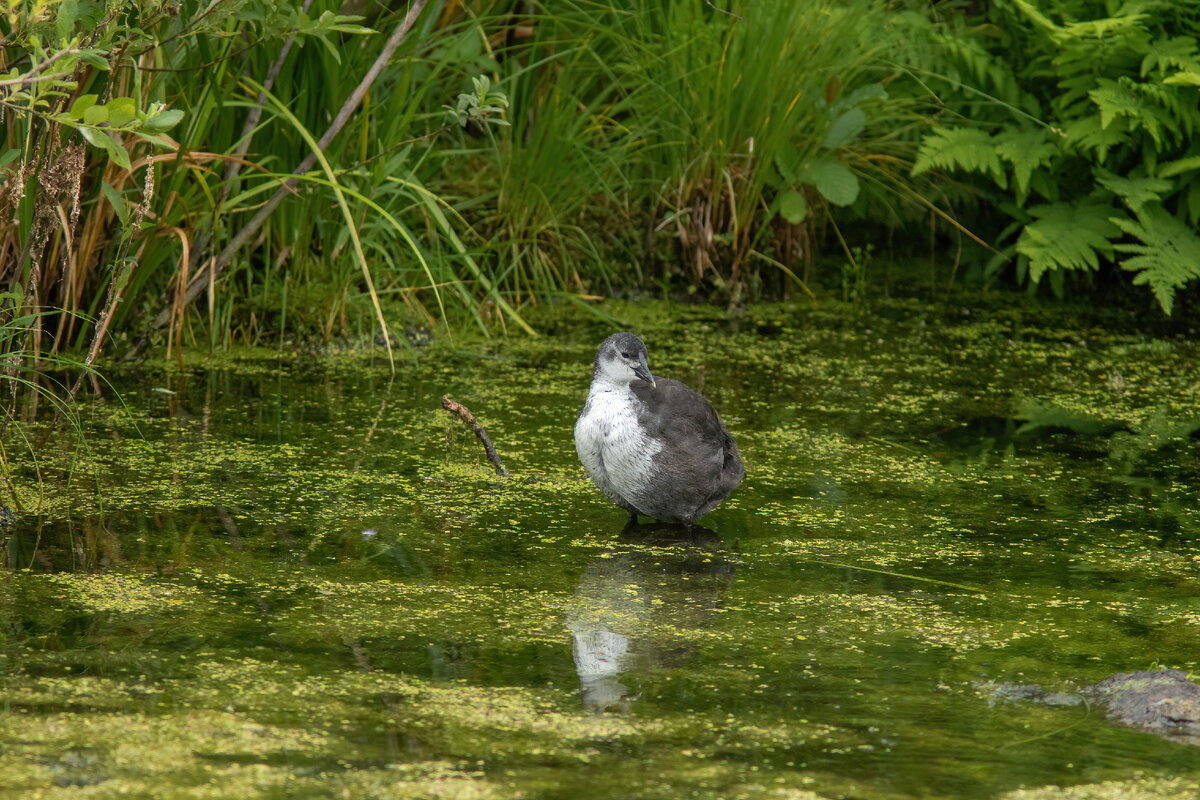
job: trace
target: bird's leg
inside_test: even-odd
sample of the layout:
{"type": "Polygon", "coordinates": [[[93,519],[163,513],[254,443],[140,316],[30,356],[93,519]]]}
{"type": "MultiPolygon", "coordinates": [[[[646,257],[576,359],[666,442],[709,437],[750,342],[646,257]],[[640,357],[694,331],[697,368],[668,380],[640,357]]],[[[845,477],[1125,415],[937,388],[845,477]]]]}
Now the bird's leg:
{"type": "Polygon", "coordinates": [[[622,531],[624,533],[629,531],[638,526],[638,513],[633,510],[628,510],[629,515],[626,523],[622,531]]]}

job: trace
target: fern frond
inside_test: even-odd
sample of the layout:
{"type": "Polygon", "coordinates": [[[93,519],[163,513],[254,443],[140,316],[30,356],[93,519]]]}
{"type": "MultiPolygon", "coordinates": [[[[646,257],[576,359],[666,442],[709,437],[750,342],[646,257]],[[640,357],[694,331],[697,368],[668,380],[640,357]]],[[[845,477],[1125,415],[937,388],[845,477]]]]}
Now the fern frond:
{"type": "Polygon", "coordinates": [[[967,36],[961,30],[955,30],[948,33],[937,33],[935,41],[943,55],[947,56],[952,64],[964,68],[977,87],[993,86],[996,96],[1008,103],[1017,103],[1020,98],[1020,87],[1011,66],[1005,61],[994,56],[979,39],[967,36]]]}
{"type": "Polygon", "coordinates": [[[996,153],[1012,165],[1017,192],[1022,202],[1026,194],[1033,171],[1041,166],[1052,163],[1055,158],[1061,155],[1061,149],[1057,143],[1048,140],[1045,129],[1018,130],[1010,127],[996,136],[996,153]]]}
{"type": "Polygon", "coordinates": [[[1149,82],[1137,83],[1127,78],[1120,79],[1133,90],[1155,104],[1159,110],[1157,116],[1164,123],[1163,127],[1173,133],[1176,140],[1189,143],[1200,119],[1194,87],[1186,85],[1170,85],[1170,78],[1161,82],[1149,82]]]}
{"type": "Polygon", "coordinates": [[[1001,164],[993,139],[987,132],[972,128],[959,129],[939,128],[922,140],[912,171],[914,176],[937,167],[948,171],[959,169],[970,172],[977,172],[990,175],[1001,188],[1007,188],[1006,174],[1001,164]]]}
{"type": "Polygon", "coordinates": [[[1200,279],[1200,238],[1188,225],[1159,206],[1150,206],[1138,213],[1136,220],[1123,217],[1114,217],[1110,220],[1127,234],[1139,240],[1138,244],[1122,243],[1115,245],[1118,252],[1135,254],[1121,262],[1121,268],[1139,273],[1134,278],[1134,284],[1148,284],[1166,314],[1172,314],[1175,292],[1193,280],[1200,279]]]}
{"type": "Polygon", "coordinates": [[[1200,67],[1186,70],[1181,70],[1165,78],[1162,82],[1167,85],[1178,86],[1187,86],[1200,87],[1200,67]]]}
{"type": "Polygon", "coordinates": [[[1036,284],[1046,271],[1060,269],[1084,269],[1097,270],[1099,266],[1099,253],[1111,258],[1113,248],[1110,239],[1119,235],[1119,229],[1108,219],[1113,210],[1107,206],[1085,202],[1075,206],[1064,203],[1054,203],[1031,208],[1030,213],[1038,219],[1024,227],[1016,245],[1017,251],[1029,259],[1030,278],[1036,284]]]}
{"type": "Polygon", "coordinates": [[[1144,26],[1148,15],[1141,13],[1130,13],[1120,15],[1070,23],[1059,28],[1058,39],[1061,44],[1073,40],[1108,41],[1126,43],[1131,47],[1148,46],[1149,37],[1144,26]]]}
{"type": "Polygon", "coordinates": [[[1173,182],[1161,177],[1122,177],[1096,166],[1092,171],[1097,181],[1106,188],[1119,196],[1130,209],[1137,213],[1147,204],[1161,201],[1162,197],[1170,192],[1174,186],[1173,182]]]}
{"type": "Polygon", "coordinates": [[[1100,79],[1098,88],[1091,90],[1088,94],[1099,111],[1101,127],[1108,128],[1116,117],[1126,117],[1132,126],[1145,129],[1160,150],[1163,145],[1163,126],[1178,132],[1177,124],[1155,104],[1147,102],[1140,92],[1134,90],[1124,82],[1107,79],[1100,79]]]}
{"type": "Polygon", "coordinates": [[[1182,36],[1156,41],[1143,60],[1141,66],[1141,76],[1144,78],[1157,69],[1186,71],[1200,69],[1200,63],[1197,59],[1197,40],[1193,37],[1182,36]]]}
{"type": "Polygon", "coordinates": [[[1170,178],[1187,173],[1200,170],[1200,155],[1192,155],[1177,159],[1163,162],[1158,165],[1157,176],[1164,178],[1170,178]]]}
{"type": "Polygon", "coordinates": [[[1099,115],[1093,114],[1086,116],[1074,117],[1064,127],[1065,138],[1068,143],[1091,155],[1101,164],[1106,161],[1109,150],[1122,144],[1126,141],[1128,129],[1126,120],[1119,118],[1107,127],[1101,126],[1099,115]]]}
{"type": "Polygon", "coordinates": [[[1012,5],[1023,13],[1028,20],[1034,24],[1034,26],[1055,39],[1062,35],[1062,29],[1033,5],[1025,0],[1012,0],[1012,5]]]}

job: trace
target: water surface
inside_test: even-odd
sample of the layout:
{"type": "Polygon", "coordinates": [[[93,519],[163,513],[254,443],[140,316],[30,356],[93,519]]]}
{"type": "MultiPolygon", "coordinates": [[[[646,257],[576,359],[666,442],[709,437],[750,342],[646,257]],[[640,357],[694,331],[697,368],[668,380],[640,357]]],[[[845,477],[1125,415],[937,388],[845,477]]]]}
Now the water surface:
{"type": "Polygon", "coordinates": [[[1109,723],[1100,708],[1003,701],[996,689],[1020,683],[1070,693],[1114,673],[1163,666],[1196,670],[1200,629],[1200,386],[1196,347],[1180,336],[1152,338],[1112,320],[1069,323],[1017,305],[965,312],[898,300],[864,311],[770,305],[732,316],[710,308],[606,306],[647,340],[652,371],[681,379],[710,396],[741,446],[749,476],[694,536],[662,525],[622,534],[624,518],[582,475],[570,437],[596,345],[611,329],[589,317],[546,316],[544,338],[432,344],[392,377],[380,356],[250,353],[168,373],[150,367],[110,369],[120,396],[84,397],[85,446],[65,432],[39,444],[39,417],[22,423],[40,470],[15,434],[4,445],[26,510],[5,537],[0,585],[0,792],[12,797],[914,798],[1067,797],[1058,786],[1097,796],[1189,797],[1200,781],[1198,749],[1109,723]],[[487,428],[512,475],[498,478],[468,430],[438,407],[444,393],[467,405],[487,428]]]}

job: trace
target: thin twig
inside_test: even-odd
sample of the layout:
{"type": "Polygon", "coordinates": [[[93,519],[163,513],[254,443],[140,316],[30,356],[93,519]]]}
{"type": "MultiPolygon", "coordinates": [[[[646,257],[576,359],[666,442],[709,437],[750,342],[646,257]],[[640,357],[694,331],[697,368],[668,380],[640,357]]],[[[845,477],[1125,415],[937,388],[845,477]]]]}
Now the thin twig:
{"type": "Polygon", "coordinates": [[[717,7],[709,0],[705,0],[706,5],[713,10],[731,17],[740,21],[744,21],[744,18],[739,15],[728,10],[717,7]]]}
{"type": "Polygon", "coordinates": [[[471,428],[484,447],[488,458],[496,469],[498,475],[503,476],[508,475],[485,430],[476,420],[472,413],[463,405],[444,395],[441,399],[441,406],[453,414],[457,415],[461,420],[471,428]]]}
{"type": "MultiPolygon", "coordinates": [[[[0,88],[16,85],[21,88],[41,82],[63,80],[72,76],[73,72],[64,72],[34,77],[32,73],[14,78],[4,79],[0,80],[0,88]]],[[[7,106],[10,106],[19,111],[30,113],[38,113],[38,112],[25,106],[12,103],[3,103],[7,106]]]]}

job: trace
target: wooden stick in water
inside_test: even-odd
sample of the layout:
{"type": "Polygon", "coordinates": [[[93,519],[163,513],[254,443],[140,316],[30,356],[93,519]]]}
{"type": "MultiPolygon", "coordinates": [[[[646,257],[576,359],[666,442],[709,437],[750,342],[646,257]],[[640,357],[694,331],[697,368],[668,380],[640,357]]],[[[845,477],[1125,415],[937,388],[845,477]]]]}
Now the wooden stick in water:
{"type": "Polygon", "coordinates": [[[441,401],[442,407],[453,414],[457,415],[461,420],[471,428],[484,447],[488,458],[491,462],[500,476],[507,476],[508,474],[484,428],[478,423],[471,412],[463,405],[451,399],[447,396],[442,396],[441,401]]]}

